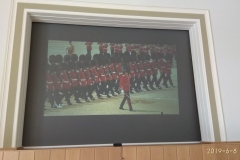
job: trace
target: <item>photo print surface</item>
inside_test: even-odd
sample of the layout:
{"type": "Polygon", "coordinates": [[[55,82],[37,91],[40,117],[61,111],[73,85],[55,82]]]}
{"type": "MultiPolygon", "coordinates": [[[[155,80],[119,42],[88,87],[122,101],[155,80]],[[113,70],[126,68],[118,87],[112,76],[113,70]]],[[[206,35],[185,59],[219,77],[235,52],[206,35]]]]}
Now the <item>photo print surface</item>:
{"type": "Polygon", "coordinates": [[[177,69],[177,60],[176,62],[177,46],[174,44],[140,44],[128,43],[96,42],[68,41],[48,40],[48,65],[46,75],[46,96],[44,116],[60,116],[83,115],[106,115],[139,114],[179,114],[178,92],[177,69]]]}

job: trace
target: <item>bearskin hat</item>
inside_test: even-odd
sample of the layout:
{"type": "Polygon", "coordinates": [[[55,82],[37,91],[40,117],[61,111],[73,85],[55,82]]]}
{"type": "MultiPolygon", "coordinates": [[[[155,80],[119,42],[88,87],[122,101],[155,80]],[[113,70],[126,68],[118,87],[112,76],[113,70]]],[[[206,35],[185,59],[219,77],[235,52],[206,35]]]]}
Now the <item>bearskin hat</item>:
{"type": "Polygon", "coordinates": [[[56,55],[56,63],[60,63],[64,60],[63,59],[62,55],[56,55]]]}
{"type": "Polygon", "coordinates": [[[72,54],[71,57],[71,61],[74,62],[78,61],[78,56],[76,54],[72,54]]]}
{"type": "Polygon", "coordinates": [[[85,61],[86,60],[86,56],[84,55],[80,55],[79,57],[79,61],[85,61]]]}
{"type": "Polygon", "coordinates": [[[50,55],[49,58],[49,63],[51,64],[56,63],[56,56],[54,55],[50,55]]]}
{"type": "Polygon", "coordinates": [[[99,59],[99,54],[94,54],[93,56],[93,60],[98,61],[99,59]]]}
{"type": "Polygon", "coordinates": [[[91,54],[86,54],[85,57],[86,62],[87,61],[91,61],[91,54]]]}
{"type": "Polygon", "coordinates": [[[64,62],[70,62],[70,56],[69,55],[65,55],[64,58],[64,62]]]}

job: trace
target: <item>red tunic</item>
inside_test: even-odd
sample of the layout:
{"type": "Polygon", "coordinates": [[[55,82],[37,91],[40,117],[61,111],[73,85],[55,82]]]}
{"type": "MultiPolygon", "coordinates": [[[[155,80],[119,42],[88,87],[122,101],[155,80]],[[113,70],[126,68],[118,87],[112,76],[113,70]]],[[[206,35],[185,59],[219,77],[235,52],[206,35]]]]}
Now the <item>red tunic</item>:
{"type": "Polygon", "coordinates": [[[104,82],[106,82],[107,79],[106,78],[103,68],[101,66],[97,68],[98,73],[101,81],[104,82]]]}
{"type": "Polygon", "coordinates": [[[87,84],[88,86],[92,85],[93,81],[90,73],[88,69],[84,69],[84,74],[87,80],[87,84]]]}
{"type": "Polygon", "coordinates": [[[115,80],[119,77],[118,76],[116,72],[115,68],[113,64],[110,64],[109,66],[109,70],[112,76],[112,79],[115,80]]]}
{"type": "Polygon", "coordinates": [[[79,84],[79,82],[76,75],[74,71],[68,71],[68,73],[72,83],[71,82],[72,87],[77,87],[79,84]]]}
{"type": "Polygon", "coordinates": [[[100,79],[96,70],[95,67],[91,67],[90,70],[91,73],[94,77],[94,83],[99,83],[100,79]]]}
{"type": "Polygon", "coordinates": [[[158,66],[161,73],[166,73],[166,67],[165,63],[167,62],[163,61],[163,59],[159,59],[158,62],[158,66]]]}
{"type": "Polygon", "coordinates": [[[63,89],[69,89],[71,86],[71,84],[66,72],[61,72],[60,77],[62,80],[62,85],[63,89]]]}
{"type": "Polygon", "coordinates": [[[145,77],[146,74],[142,63],[140,62],[136,64],[138,65],[137,66],[139,70],[140,76],[141,77],[145,77]]]}
{"type": "Polygon", "coordinates": [[[107,65],[103,66],[103,67],[106,77],[107,80],[112,80],[112,77],[108,68],[108,65],[107,65]]]}
{"type": "Polygon", "coordinates": [[[147,75],[152,75],[152,71],[151,66],[149,62],[144,62],[145,71],[147,75]]]}
{"type": "Polygon", "coordinates": [[[54,86],[54,89],[61,89],[62,87],[61,83],[59,79],[56,74],[57,73],[52,73],[53,82],[54,86]]]}
{"type": "Polygon", "coordinates": [[[134,71],[135,77],[139,78],[140,76],[140,74],[138,70],[137,64],[132,64],[132,65],[134,69],[134,71]]]}
{"type": "Polygon", "coordinates": [[[116,66],[115,67],[119,77],[120,79],[123,74],[121,63],[116,63],[116,66]]]}
{"type": "Polygon", "coordinates": [[[151,64],[152,70],[153,75],[157,75],[158,73],[158,67],[156,62],[154,61],[153,61],[149,64],[151,64]]]}
{"type": "Polygon", "coordinates": [[[79,70],[77,70],[77,73],[79,77],[79,81],[80,85],[84,87],[87,86],[87,81],[83,71],[79,70]]]}
{"type": "Polygon", "coordinates": [[[130,78],[135,78],[135,74],[133,66],[133,64],[129,64],[128,67],[129,65],[129,69],[130,73],[128,74],[130,74],[130,78]]]}
{"type": "Polygon", "coordinates": [[[54,86],[52,78],[50,74],[46,74],[46,86],[48,91],[53,91],[54,90],[54,86]]]}
{"type": "Polygon", "coordinates": [[[119,85],[120,85],[121,88],[126,92],[130,91],[130,81],[128,76],[124,75],[122,76],[121,76],[119,85]]]}

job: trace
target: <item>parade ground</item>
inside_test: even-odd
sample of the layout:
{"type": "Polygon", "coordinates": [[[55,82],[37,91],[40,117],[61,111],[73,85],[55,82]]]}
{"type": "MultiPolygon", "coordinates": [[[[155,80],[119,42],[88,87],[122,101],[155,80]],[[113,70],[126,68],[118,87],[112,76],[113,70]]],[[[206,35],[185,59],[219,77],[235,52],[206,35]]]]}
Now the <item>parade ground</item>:
{"type": "Polygon", "coordinates": [[[172,80],[175,86],[174,88],[170,87],[171,88],[166,88],[162,85],[162,89],[158,89],[149,91],[144,90],[140,92],[136,93],[130,95],[132,104],[134,111],[129,111],[127,101],[124,106],[124,110],[120,110],[119,107],[124,95],[123,93],[114,97],[108,98],[103,95],[103,99],[97,99],[95,92],[93,95],[96,100],[88,102],[85,102],[82,98],[80,104],[75,102],[73,96],[71,97],[71,101],[73,105],[67,105],[63,99],[63,104],[62,108],[51,108],[49,102],[45,101],[44,116],[65,116],[88,115],[118,115],[141,114],[179,114],[178,92],[176,66],[172,70],[172,80]]]}
{"type": "MultiPolygon", "coordinates": [[[[176,63],[175,61],[173,66],[171,75],[173,83],[175,87],[166,88],[162,85],[162,89],[158,89],[149,91],[144,90],[140,92],[135,92],[134,94],[130,94],[132,106],[134,111],[129,111],[127,100],[124,106],[124,110],[120,110],[119,107],[124,95],[124,93],[119,94],[119,95],[108,98],[103,94],[103,99],[98,99],[94,91],[93,95],[95,99],[94,101],[86,102],[82,99],[80,99],[82,103],[76,103],[73,96],[70,98],[72,105],[67,105],[63,98],[62,103],[63,103],[62,108],[51,108],[48,101],[45,102],[44,112],[44,116],[65,116],[88,115],[131,115],[146,114],[179,114],[178,90],[177,77],[177,70],[176,63]]],[[[55,54],[65,55],[66,51],[65,48],[70,45],[68,41],[60,41],[50,40],[48,48],[48,55],[57,55],[55,54]]],[[[85,54],[86,52],[85,42],[72,42],[75,47],[75,52],[78,56],[81,54],[85,54]]],[[[95,43],[91,46],[93,47],[92,54],[93,55],[99,52],[97,43],[95,43]]],[[[161,74],[158,74],[158,79],[161,74]]]]}

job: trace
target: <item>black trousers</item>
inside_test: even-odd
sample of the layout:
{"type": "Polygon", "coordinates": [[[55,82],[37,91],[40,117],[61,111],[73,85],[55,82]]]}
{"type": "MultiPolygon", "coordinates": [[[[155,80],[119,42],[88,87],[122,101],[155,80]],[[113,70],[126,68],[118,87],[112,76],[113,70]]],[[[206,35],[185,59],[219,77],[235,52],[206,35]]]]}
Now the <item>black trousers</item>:
{"type": "Polygon", "coordinates": [[[165,73],[160,73],[160,77],[157,82],[158,86],[159,86],[162,80],[164,81],[163,83],[165,83],[165,78],[165,73]]]}
{"type": "Polygon", "coordinates": [[[95,91],[97,95],[97,97],[100,97],[100,92],[99,83],[94,83],[92,87],[93,87],[93,92],[95,89],[95,91]]]}
{"type": "Polygon", "coordinates": [[[63,89],[60,91],[64,94],[63,95],[60,100],[61,102],[64,97],[65,97],[66,102],[69,104],[71,103],[70,100],[71,93],[69,93],[69,89],[63,89]]]}
{"type": "Polygon", "coordinates": [[[129,105],[129,110],[132,110],[132,108],[130,96],[129,91],[124,91],[124,96],[122,101],[120,105],[120,109],[123,109],[123,107],[127,99],[128,107],[129,105]]]}
{"type": "Polygon", "coordinates": [[[138,83],[137,84],[137,88],[138,86],[139,90],[141,90],[141,86],[140,86],[142,82],[143,84],[143,88],[147,88],[147,85],[145,77],[139,77],[138,83]]]}
{"type": "Polygon", "coordinates": [[[88,85],[86,88],[87,92],[87,96],[92,99],[93,97],[92,92],[93,94],[94,88],[92,85],[88,85]]]}
{"type": "Polygon", "coordinates": [[[151,83],[151,85],[152,87],[155,82],[155,86],[158,87],[158,84],[157,75],[153,75],[151,83]]]}
{"type": "Polygon", "coordinates": [[[171,74],[166,74],[165,81],[164,80],[164,85],[167,86],[167,82],[169,81],[170,85],[173,86],[173,83],[171,78],[171,74]]]}

